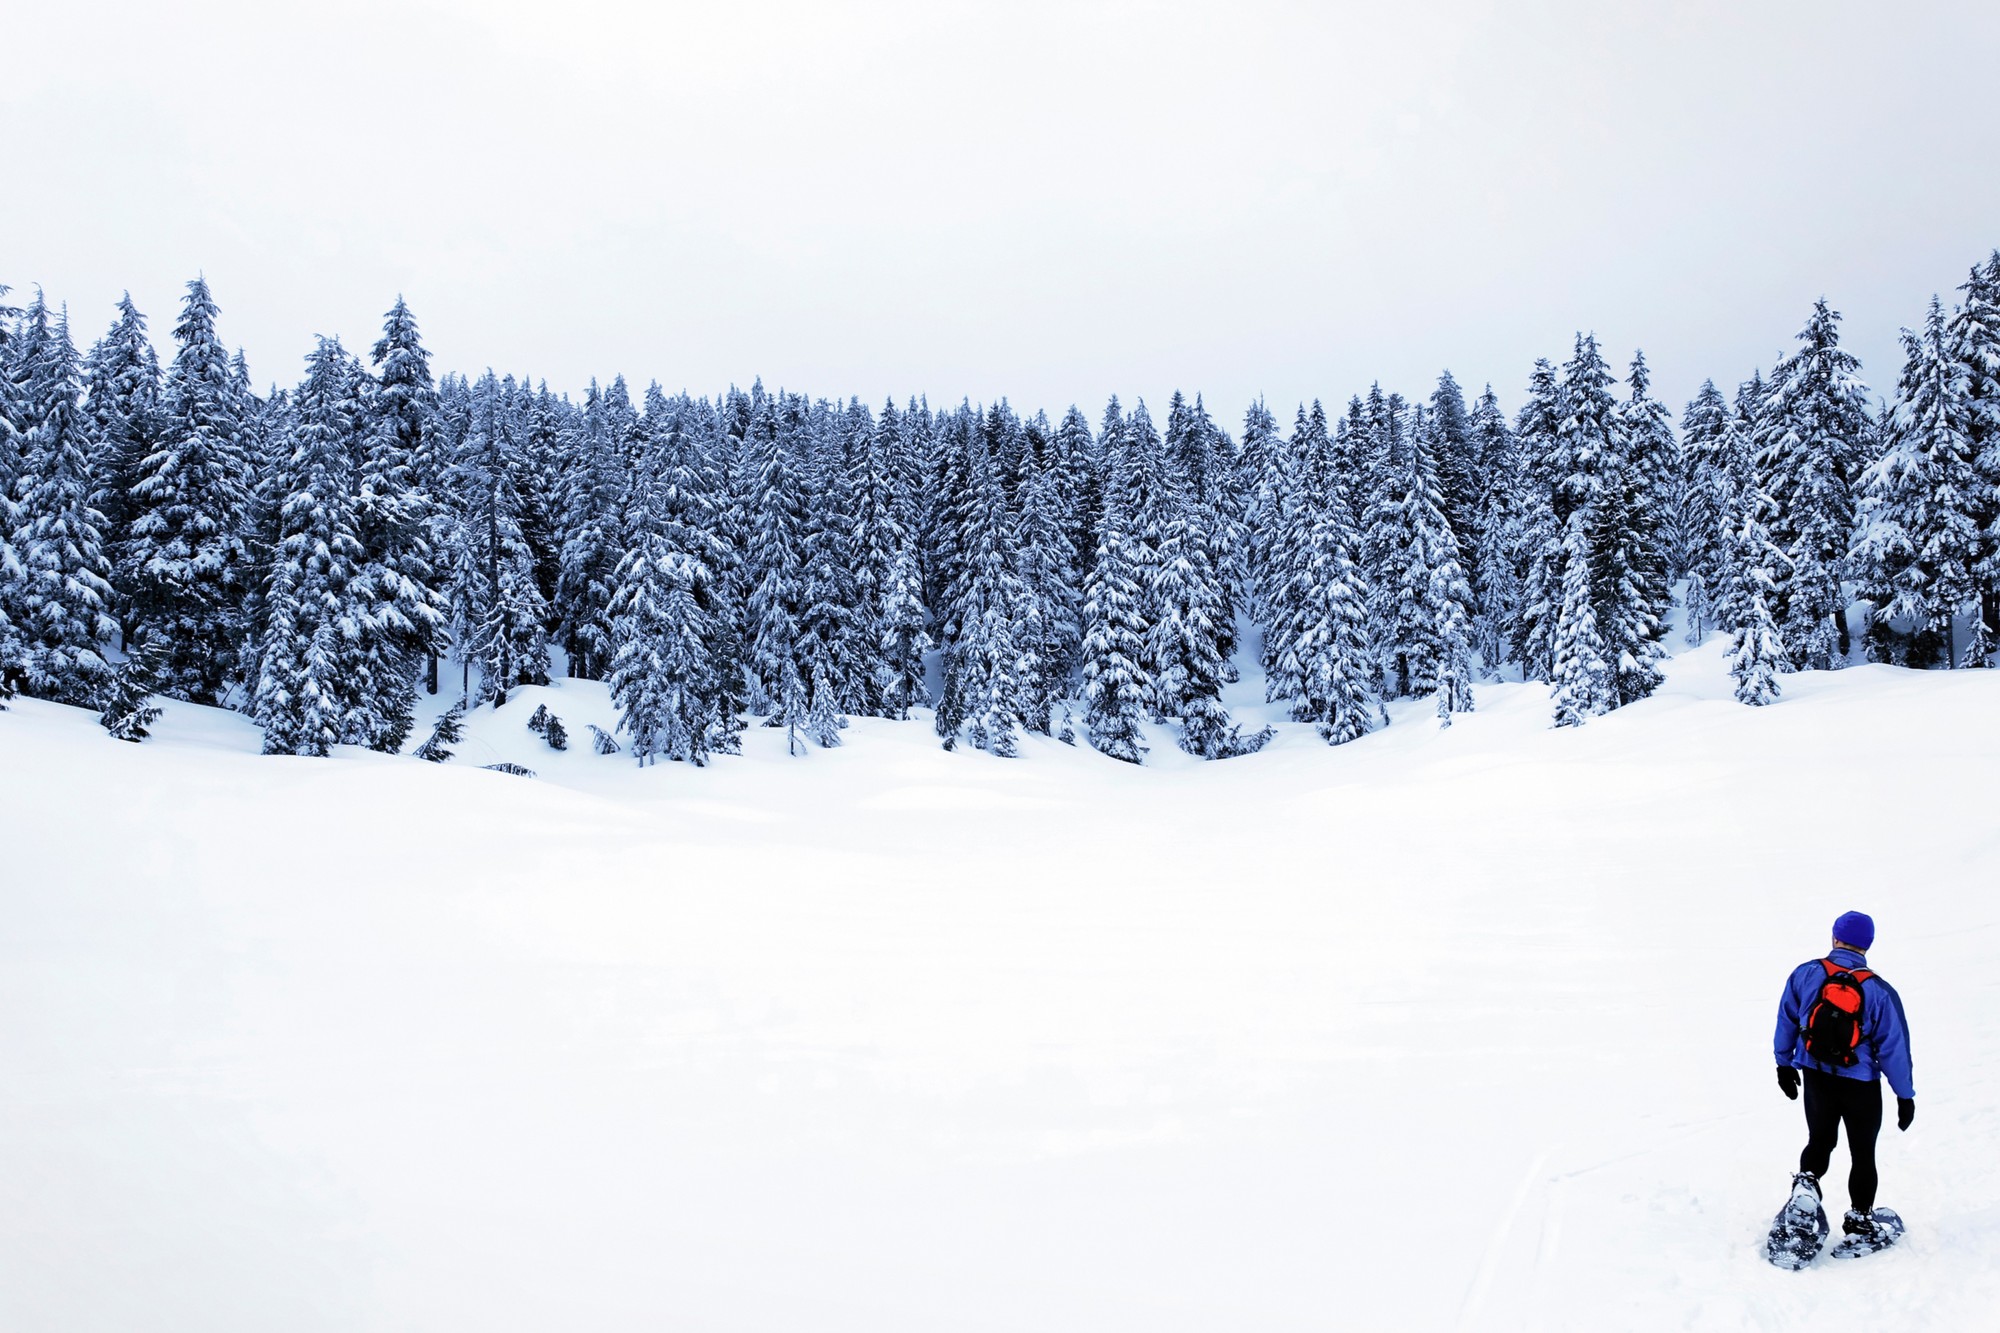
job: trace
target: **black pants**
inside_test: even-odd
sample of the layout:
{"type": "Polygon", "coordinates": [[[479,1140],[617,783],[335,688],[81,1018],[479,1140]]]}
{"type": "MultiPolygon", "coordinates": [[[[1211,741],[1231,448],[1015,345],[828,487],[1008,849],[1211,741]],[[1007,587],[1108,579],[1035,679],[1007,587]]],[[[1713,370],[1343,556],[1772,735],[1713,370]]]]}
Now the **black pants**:
{"type": "Polygon", "coordinates": [[[1872,1210],[1878,1183],[1874,1149],[1883,1118],[1883,1103],[1879,1079],[1864,1080],[1847,1079],[1809,1068],[1802,1071],[1804,1108],[1809,1130],[1809,1143],[1801,1154],[1799,1170],[1824,1178],[1843,1123],[1846,1127],[1851,1163],[1848,1185],[1852,1208],[1865,1213],[1872,1210]]]}

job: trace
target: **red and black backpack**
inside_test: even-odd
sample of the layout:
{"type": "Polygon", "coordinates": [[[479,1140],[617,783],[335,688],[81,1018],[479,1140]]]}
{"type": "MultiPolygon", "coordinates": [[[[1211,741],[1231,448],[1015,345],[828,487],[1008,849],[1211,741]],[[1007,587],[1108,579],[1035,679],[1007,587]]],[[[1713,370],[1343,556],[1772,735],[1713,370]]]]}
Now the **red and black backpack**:
{"type": "Polygon", "coordinates": [[[1820,962],[1827,974],[1816,997],[1807,1010],[1803,1025],[1806,1052],[1814,1061],[1843,1068],[1851,1067],[1858,1062],[1857,1049],[1861,1043],[1864,1002],[1864,983],[1876,974],[1865,968],[1850,970],[1827,958],[1820,962]]]}

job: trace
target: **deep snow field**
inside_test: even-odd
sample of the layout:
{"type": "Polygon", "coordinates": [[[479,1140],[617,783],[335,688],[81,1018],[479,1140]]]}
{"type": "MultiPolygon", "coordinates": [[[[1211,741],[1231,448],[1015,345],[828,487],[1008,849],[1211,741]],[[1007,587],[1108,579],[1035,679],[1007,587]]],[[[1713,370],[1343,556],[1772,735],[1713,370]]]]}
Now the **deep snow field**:
{"type": "MultiPolygon", "coordinates": [[[[1032,737],[1018,761],[940,750],[926,723],[854,722],[843,748],[788,760],[772,730],[704,771],[592,755],[584,723],[613,724],[602,686],[568,680],[480,714],[448,766],[349,752],[330,760],[266,759],[243,718],[177,705],[143,747],[111,742],[88,713],[21,699],[0,715],[0,1318],[8,1333],[602,1330],[1243,1330],[1992,1328],[2000,1289],[2000,672],[1910,673],[1879,666],[1787,678],[1778,707],[1733,704],[1715,642],[1677,657],[1658,697],[1570,732],[1551,731],[1541,688],[1491,685],[1448,732],[1411,704],[1388,730],[1337,750],[1292,726],[1264,754],[1203,766],[1159,736],[1145,770],[1032,737]],[[1805,1133],[1774,1081],[1768,1038],[1781,983],[1848,907],[1876,915],[1875,965],[1901,989],[1913,1027],[1919,1114],[1911,1133],[1884,1132],[1881,1199],[1911,1224],[1899,1249],[1852,1264],[1778,1272],[1758,1252],[1805,1133]],[[523,723],[543,701],[566,720],[575,748],[555,755],[523,723]],[[538,770],[535,781],[479,770],[504,759],[538,770]]],[[[1827,1193],[1844,1206],[1844,1147],[1827,1193]]]]}

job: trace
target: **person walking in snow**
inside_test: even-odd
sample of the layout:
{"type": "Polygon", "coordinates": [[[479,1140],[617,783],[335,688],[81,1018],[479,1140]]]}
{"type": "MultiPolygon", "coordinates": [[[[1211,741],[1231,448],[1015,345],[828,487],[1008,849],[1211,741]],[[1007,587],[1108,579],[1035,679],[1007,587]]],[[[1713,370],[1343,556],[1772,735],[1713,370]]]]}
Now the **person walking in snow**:
{"type": "Polygon", "coordinates": [[[1843,1125],[1846,1129],[1851,1166],[1848,1182],[1850,1206],[1842,1231],[1867,1248],[1880,1248],[1901,1231],[1900,1219],[1874,1206],[1878,1180],[1874,1149],[1884,1113],[1879,1078],[1886,1077],[1897,1099],[1897,1129],[1907,1131],[1915,1116],[1910,1034],[1898,992],[1867,966],[1866,952],[1872,945],[1876,929],[1871,917],[1851,910],[1835,920],[1830,955],[1801,964],[1789,977],[1779,1003],[1774,1042],[1778,1084],[1788,1099],[1797,1100],[1802,1088],[1809,1137],[1794,1178],[1794,1197],[1809,1188],[1816,1212],[1822,1179],[1843,1125]]]}

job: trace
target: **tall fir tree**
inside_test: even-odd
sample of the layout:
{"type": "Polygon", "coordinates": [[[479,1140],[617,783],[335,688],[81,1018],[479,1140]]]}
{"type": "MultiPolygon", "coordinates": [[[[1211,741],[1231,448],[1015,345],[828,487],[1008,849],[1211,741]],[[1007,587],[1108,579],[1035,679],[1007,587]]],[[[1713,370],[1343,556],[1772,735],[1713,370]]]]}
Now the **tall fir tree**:
{"type": "Polygon", "coordinates": [[[1085,414],[1072,403],[1052,436],[1052,449],[1063,475],[1070,478],[1064,498],[1068,534],[1078,557],[1078,576],[1081,581],[1094,561],[1103,503],[1103,464],[1099,441],[1093,434],[1085,414]]]}
{"type": "Polygon", "coordinates": [[[1839,316],[1822,298],[1798,336],[1798,347],[1776,365],[1756,402],[1752,432],[1755,484],[1768,506],[1762,520],[1786,562],[1772,595],[1772,608],[1796,669],[1828,669],[1843,663],[1851,645],[1842,580],[1854,527],[1853,482],[1865,457],[1872,431],[1865,389],[1858,378],[1859,362],[1839,344],[1839,316]]]}
{"type": "Polygon", "coordinates": [[[1107,467],[1116,474],[1107,477],[1106,487],[1120,489],[1119,501],[1127,526],[1125,549],[1141,585],[1140,611],[1145,629],[1144,663],[1149,686],[1149,707],[1154,717],[1160,716],[1154,683],[1158,668],[1152,654],[1155,626],[1162,615],[1158,592],[1163,549],[1176,500],[1171,488],[1163,443],[1143,399],[1139,399],[1119,427],[1116,448],[1106,450],[1107,467]]]}
{"type": "Polygon", "coordinates": [[[1383,647],[1383,689],[1389,696],[1431,695],[1444,686],[1439,715],[1448,722],[1451,712],[1470,710],[1471,590],[1459,561],[1459,544],[1445,515],[1431,448],[1435,438],[1420,407],[1406,425],[1392,402],[1384,401],[1382,442],[1377,446],[1376,486],[1369,536],[1375,559],[1372,620],[1383,647]]]}
{"type": "Polygon", "coordinates": [[[1081,650],[1080,593],[1077,584],[1077,559],[1065,524],[1058,473],[1052,465],[1034,466],[1022,487],[1020,511],[1016,525],[1017,575],[1024,594],[1021,637],[1038,667],[1025,685],[1022,710],[1027,727],[1048,735],[1062,700],[1068,697],[1081,650]]]}
{"type": "Polygon", "coordinates": [[[277,491],[283,496],[269,586],[264,595],[260,661],[253,706],[255,717],[265,730],[264,753],[325,757],[336,743],[350,739],[360,710],[360,624],[365,614],[359,589],[365,555],[357,534],[353,497],[355,441],[366,429],[353,388],[351,365],[337,340],[321,337],[295,398],[289,451],[278,472],[277,491]]]}
{"type": "Polygon", "coordinates": [[[450,468],[450,484],[457,497],[458,515],[450,545],[449,612],[453,641],[469,687],[472,668],[479,668],[478,700],[504,704],[509,691],[523,684],[543,684],[548,680],[547,605],[537,583],[534,554],[523,531],[521,423],[515,417],[518,396],[511,376],[503,383],[489,370],[470,392],[467,430],[450,468]]]}
{"type": "Polygon", "coordinates": [[[1245,582],[1248,614],[1259,623],[1268,623],[1270,608],[1265,600],[1273,546],[1283,526],[1281,499],[1285,445],[1276,420],[1260,396],[1245,412],[1242,447],[1238,456],[1238,519],[1243,533],[1239,562],[1245,582]]]}
{"type": "Polygon", "coordinates": [[[703,766],[730,732],[720,707],[723,692],[711,646],[718,630],[703,606],[702,587],[710,575],[697,558],[677,548],[664,525],[640,531],[637,546],[622,561],[610,607],[616,644],[609,679],[612,696],[621,711],[620,729],[628,734],[633,755],[641,766],[663,759],[703,766]]]}
{"type": "Polygon", "coordinates": [[[1468,419],[1477,476],[1480,480],[1476,549],[1469,573],[1476,608],[1474,645],[1487,671],[1497,676],[1510,654],[1513,632],[1521,617],[1526,568],[1523,548],[1527,509],[1519,447],[1490,384],[1484,388],[1468,419]]]}
{"type": "Polygon", "coordinates": [[[1883,426],[1884,452],[1862,476],[1852,572],[1880,616],[1907,617],[1928,641],[1941,643],[1946,666],[1957,664],[1956,618],[1970,609],[1977,616],[1982,511],[1989,503],[1981,484],[1973,438],[1973,406],[1967,365],[1951,345],[1941,304],[1934,296],[1921,332],[1903,331],[1905,360],[1895,401],[1883,426]]]}
{"type": "Polygon", "coordinates": [[[24,689],[30,694],[69,704],[94,704],[112,677],[101,649],[116,627],[111,615],[110,565],[104,551],[103,518],[92,506],[88,419],[81,406],[79,365],[65,315],[52,321],[39,292],[23,320],[24,388],[18,406],[22,459],[12,487],[10,552],[0,554],[0,597],[14,642],[11,652],[24,689]]]}
{"type": "Polygon", "coordinates": [[[1590,545],[1586,528],[1586,511],[1577,509],[1567,523],[1559,566],[1563,570],[1562,598],[1554,623],[1552,695],[1555,727],[1576,726],[1613,708],[1616,702],[1616,683],[1607,645],[1597,626],[1591,575],[1590,545]]]}
{"type": "Polygon", "coordinates": [[[154,453],[162,425],[161,372],[156,352],[147,333],[147,323],[126,292],[117,306],[118,316],[104,337],[93,348],[84,365],[93,448],[94,506],[104,515],[119,616],[123,616],[137,582],[128,536],[138,513],[134,495],[145,461],[154,453]]]}
{"type": "Polygon", "coordinates": [[[1662,681],[1664,622],[1672,604],[1669,514],[1677,503],[1678,445],[1666,406],[1650,395],[1650,376],[1642,353],[1635,354],[1628,381],[1631,396],[1617,407],[1619,428],[1610,436],[1618,453],[1608,463],[1594,535],[1599,566],[1600,628],[1614,657],[1619,705],[1628,704],[1650,695],[1662,681]]]}
{"type": "Polygon", "coordinates": [[[1738,701],[1751,706],[1763,706],[1777,701],[1781,691],[1777,675],[1785,669],[1788,656],[1781,633],[1771,609],[1771,600],[1779,585],[1779,571],[1787,559],[1770,540],[1760,517],[1769,509],[1767,497],[1750,493],[1739,501],[1739,525],[1732,533],[1732,588],[1727,599],[1735,625],[1734,637],[1727,655],[1738,701]]]}
{"type": "Polygon", "coordinates": [[[563,434],[565,484],[562,499],[562,531],[560,572],[553,601],[558,636],[567,657],[569,675],[590,679],[602,678],[612,651],[608,606],[623,542],[624,514],[640,422],[622,375],[600,392],[593,383],[583,414],[563,434]]]}
{"type": "Polygon", "coordinates": [[[907,720],[910,708],[927,702],[924,656],[929,644],[924,604],[919,539],[914,527],[917,515],[916,481],[903,416],[889,398],[869,435],[863,470],[862,525],[858,539],[874,642],[874,677],[870,694],[882,717],[907,720]]]}
{"type": "Polygon", "coordinates": [[[401,622],[398,647],[405,657],[420,656],[423,686],[430,695],[439,692],[438,667],[445,627],[445,599],[440,589],[439,555],[445,538],[444,469],[436,388],[416,320],[400,294],[384,320],[383,333],[370,351],[376,371],[372,409],[374,424],[364,465],[358,519],[362,541],[372,567],[369,578],[371,602],[391,608],[401,622]]]}
{"type": "Polygon", "coordinates": [[[1679,492],[1678,530],[1681,536],[1681,558],[1686,574],[1685,612],[1687,640],[1690,644],[1701,645],[1707,633],[1721,625],[1720,608],[1732,576],[1730,517],[1737,512],[1736,481],[1740,468],[1741,437],[1726,400],[1710,379],[1688,405],[1682,419],[1683,477],[1679,492]]]}
{"type": "MultiPolygon", "coordinates": [[[[21,568],[11,540],[14,517],[12,486],[19,467],[17,408],[12,372],[15,350],[10,324],[19,311],[3,303],[11,288],[0,283],[0,588],[21,576],[21,568]]],[[[8,611],[5,598],[0,596],[0,712],[15,694],[21,669],[21,640],[8,611]]]]}
{"type": "Polygon", "coordinates": [[[1432,457],[1441,511],[1458,543],[1460,568],[1469,571],[1476,568],[1480,539],[1482,473],[1473,424],[1462,391],[1450,370],[1442,372],[1430,399],[1427,420],[1430,430],[1427,446],[1432,457]]]}
{"type": "Polygon", "coordinates": [[[1141,570],[1131,556],[1126,531],[1125,486],[1106,485],[1100,517],[1096,556],[1086,582],[1083,619],[1082,672],[1087,734],[1091,746],[1112,758],[1138,765],[1146,753],[1141,727],[1151,686],[1145,666],[1146,621],[1143,616],[1141,570]]]}
{"type": "Polygon", "coordinates": [[[806,518],[802,487],[791,445],[780,437],[776,404],[767,397],[755,402],[744,447],[752,487],[747,555],[748,593],[749,675],[753,689],[751,709],[767,714],[767,725],[785,727],[791,741],[805,720],[808,682],[803,675],[799,649],[799,617],[804,608],[804,533],[806,518]]]}
{"type": "Polygon", "coordinates": [[[966,571],[962,592],[953,611],[959,634],[945,655],[943,697],[937,717],[937,729],[949,750],[962,732],[974,747],[1002,758],[1018,754],[1017,732],[1027,726],[1026,705],[1040,669],[1035,646],[1020,630],[1029,599],[1015,563],[1015,533],[1001,472],[1007,459],[987,453],[986,440],[973,436],[968,463],[973,483],[963,540],[966,571]]]}
{"type": "Polygon", "coordinates": [[[1554,681],[1557,619],[1563,600],[1562,545],[1574,499],[1560,486],[1565,474],[1558,468],[1557,433],[1563,414],[1562,393],[1552,363],[1538,358],[1531,374],[1527,397],[1517,415],[1514,432],[1521,464],[1517,536],[1510,546],[1521,581],[1519,613],[1509,632],[1512,653],[1527,680],[1554,681]]]}
{"type": "Polygon", "coordinates": [[[132,495],[135,509],[127,557],[132,579],[129,611],[135,637],[152,640],[163,657],[162,691],[170,696],[202,704],[220,703],[231,678],[240,672],[237,647],[247,636],[240,612],[248,586],[249,555],[244,538],[250,465],[245,434],[243,394],[228,353],[215,331],[217,308],[203,278],[190,281],[181,319],[173,331],[179,347],[167,375],[160,432],[154,452],[140,464],[132,495]]]}
{"type": "Polygon", "coordinates": [[[23,353],[12,324],[22,312],[17,308],[4,303],[12,288],[0,282],[0,504],[10,503],[13,484],[20,467],[21,395],[25,382],[20,370],[23,353]]]}
{"type": "Polygon", "coordinates": [[[837,731],[846,725],[848,712],[872,712],[871,697],[874,628],[864,609],[862,571],[857,569],[854,529],[855,487],[846,444],[853,434],[872,435],[872,420],[845,421],[831,414],[826,414],[804,438],[805,478],[811,498],[802,531],[800,643],[801,670],[810,684],[809,707],[817,703],[822,716],[810,730],[821,745],[837,743],[837,731]]]}
{"type": "Polygon", "coordinates": [[[1989,642],[2000,641],[2000,250],[1996,250],[1983,265],[1974,266],[1960,290],[1963,299],[1948,321],[1947,334],[1954,355],[1964,367],[1972,451],[1984,500],[1974,511],[1980,530],[1979,551],[1975,564],[1981,613],[1975,633],[1989,642]]]}
{"type": "Polygon", "coordinates": [[[1346,478],[1337,471],[1323,413],[1316,402],[1309,415],[1302,406],[1292,438],[1278,447],[1281,456],[1273,459],[1272,516],[1277,521],[1264,558],[1265,650],[1268,702],[1287,702],[1292,720],[1311,723],[1328,744],[1344,744],[1372,731],[1382,711],[1376,695],[1380,672],[1368,629],[1368,590],[1355,553],[1359,541],[1346,478]]]}

